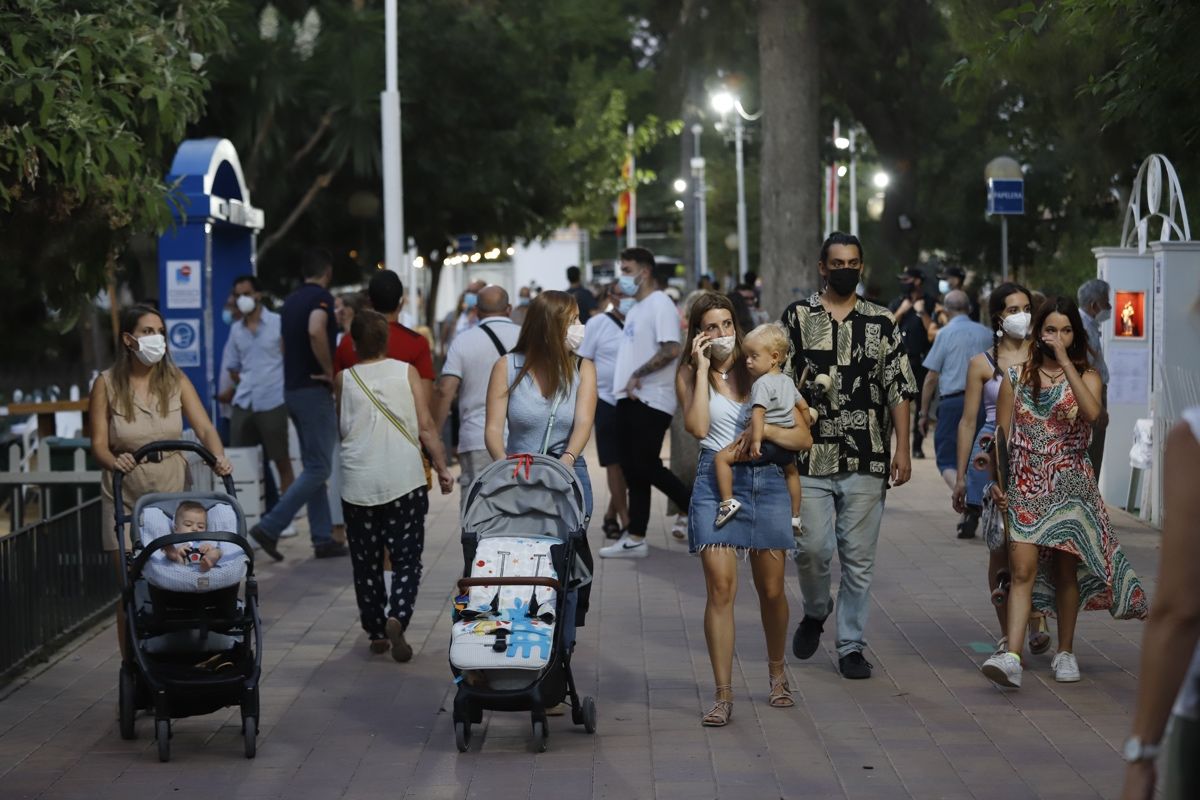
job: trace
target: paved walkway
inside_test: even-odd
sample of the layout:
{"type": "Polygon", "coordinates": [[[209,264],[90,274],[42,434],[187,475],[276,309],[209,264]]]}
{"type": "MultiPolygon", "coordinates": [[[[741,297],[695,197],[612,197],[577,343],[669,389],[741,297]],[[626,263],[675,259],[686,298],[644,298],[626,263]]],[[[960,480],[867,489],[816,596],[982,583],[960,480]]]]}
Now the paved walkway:
{"type": "MultiPolygon", "coordinates": [[[[575,664],[582,691],[598,698],[599,732],[590,737],[563,718],[552,719],[549,752],[530,752],[527,715],[487,713],[468,754],[455,751],[449,709],[453,690],[446,661],[449,595],[460,561],[456,527],[457,494],[432,504],[421,597],[410,635],[418,655],[406,666],[369,654],[357,621],[348,561],[313,561],[298,538],[285,543],[286,562],[262,567],[260,583],[267,639],[258,758],[243,759],[237,709],[175,723],[171,763],[158,764],[150,721],[139,719],[137,741],[120,740],[115,717],[118,659],[111,625],[96,631],[0,702],[0,798],[62,798],[523,798],[934,798],[1115,797],[1123,768],[1118,751],[1130,724],[1142,625],[1091,612],[1081,619],[1076,648],[1085,680],[1072,686],[1053,683],[1048,656],[1031,658],[1022,691],[994,689],[976,669],[997,633],[984,582],[985,547],[955,540],[947,493],[931,462],[917,462],[914,482],[891,495],[884,520],[868,635],[875,678],[851,683],[838,677],[829,634],[814,659],[789,664],[798,706],[785,711],[767,707],[765,653],[747,566],[736,610],[739,632],[733,723],[725,730],[702,729],[697,720],[709,701],[712,681],[702,631],[703,583],[698,562],[670,538],[657,497],[651,559],[599,563],[592,615],[581,633],[575,664]]],[[[1143,581],[1153,582],[1158,534],[1121,516],[1120,537],[1143,581]]],[[[802,610],[794,578],[788,578],[794,624],[802,610]]]]}

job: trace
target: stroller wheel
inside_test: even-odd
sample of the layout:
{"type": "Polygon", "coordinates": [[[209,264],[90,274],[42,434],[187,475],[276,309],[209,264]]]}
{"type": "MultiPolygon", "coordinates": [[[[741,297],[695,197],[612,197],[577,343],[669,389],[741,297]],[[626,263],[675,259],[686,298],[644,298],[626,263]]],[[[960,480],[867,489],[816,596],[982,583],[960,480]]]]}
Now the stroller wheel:
{"type": "Polygon", "coordinates": [[[594,734],[597,726],[596,708],[595,703],[592,697],[588,696],[583,699],[582,704],[582,713],[584,729],[589,734],[594,734]]]}
{"type": "Polygon", "coordinates": [[[168,762],[170,758],[170,721],[166,719],[156,719],[155,729],[157,742],[158,755],[160,762],[168,762]]]}
{"type": "Polygon", "coordinates": [[[466,752],[469,748],[471,737],[471,723],[466,721],[454,722],[455,739],[457,748],[459,752],[466,752]]]}
{"type": "Polygon", "coordinates": [[[257,719],[253,716],[245,716],[243,720],[244,754],[247,759],[254,759],[256,752],[257,719]]]}
{"type": "Polygon", "coordinates": [[[535,751],[540,753],[545,752],[547,748],[548,736],[548,729],[545,720],[535,720],[532,724],[535,751]]]}
{"type": "Polygon", "coordinates": [[[118,700],[119,726],[121,738],[125,740],[133,740],[136,736],[135,722],[136,710],[136,687],[132,671],[123,665],[119,671],[119,696],[118,700]]]}

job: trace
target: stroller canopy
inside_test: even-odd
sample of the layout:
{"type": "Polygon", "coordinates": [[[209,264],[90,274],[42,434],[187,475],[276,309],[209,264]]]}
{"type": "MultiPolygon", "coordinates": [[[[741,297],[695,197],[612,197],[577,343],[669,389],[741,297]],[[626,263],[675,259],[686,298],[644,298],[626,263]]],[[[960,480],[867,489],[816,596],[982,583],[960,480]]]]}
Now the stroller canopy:
{"type": "Polygon", "coordinates": [[[573,472],[555,458],[543,455],[520,455],[496,462],[485,469],[470,488],[463,520],[462,541],[471,541],[494,535],[550,535],[562,540],[583,535],[587,523],[582,489],[573,472]]]}

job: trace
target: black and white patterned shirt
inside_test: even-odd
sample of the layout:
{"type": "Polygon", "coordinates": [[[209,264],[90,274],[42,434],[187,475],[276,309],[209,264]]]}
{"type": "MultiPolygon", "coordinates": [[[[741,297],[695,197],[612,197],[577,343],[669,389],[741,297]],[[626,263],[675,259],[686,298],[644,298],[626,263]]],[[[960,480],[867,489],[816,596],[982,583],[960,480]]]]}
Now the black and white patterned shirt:
{"type": "Polygon", "coordinates": [[[823,306],[819,292],[788,307],[781,318],[792,342],[786,370],[795,380],[809,366],[809,380],[819,374],[828,374],[833,386],[814,406],[820,414],[812,432],[813,446],[809,452],[799,454],[798,465],[801,474],[815,477],[858,472],[885,477],[890,473],[891,408],[916,396],[918,389],[896,320],[886,308],[859,298],[852,312],[839,324],[823,306]]]}

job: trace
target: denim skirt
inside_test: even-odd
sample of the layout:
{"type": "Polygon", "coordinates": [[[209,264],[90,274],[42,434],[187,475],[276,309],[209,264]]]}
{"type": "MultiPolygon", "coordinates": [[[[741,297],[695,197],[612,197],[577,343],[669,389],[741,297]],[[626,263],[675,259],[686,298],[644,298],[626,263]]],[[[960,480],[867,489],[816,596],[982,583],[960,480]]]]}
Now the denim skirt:
{"type": "Polygon", "coordinates": [[[745,550],[793,550],[795,546],[791,523],[791,503],[782,466],[770,463],[739,464],[734,467],[734,497],[743,504],[736,515],[719,529],[714,525],[720,499],[714,469],[714,451],[701,449],[688,514],[688,532],[689,552],[694,553],[711,546],[725,546],[745,550]]]}

